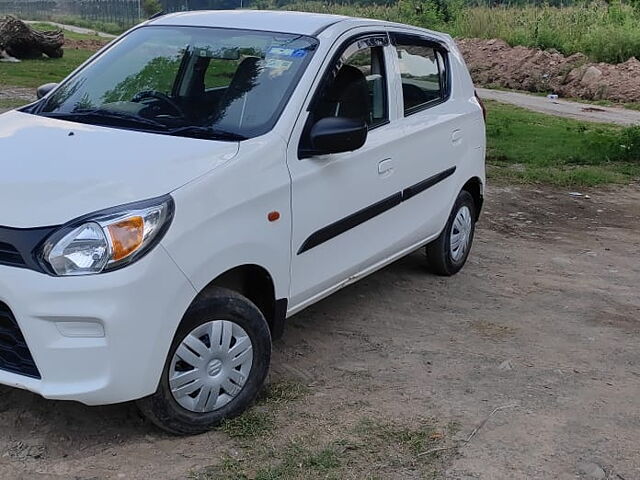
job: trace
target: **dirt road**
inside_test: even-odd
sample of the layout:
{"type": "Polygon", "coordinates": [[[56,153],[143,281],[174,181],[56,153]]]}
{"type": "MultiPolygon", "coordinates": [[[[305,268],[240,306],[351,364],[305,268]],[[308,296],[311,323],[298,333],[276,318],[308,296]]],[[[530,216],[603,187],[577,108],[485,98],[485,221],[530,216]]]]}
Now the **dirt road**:
{"type": "Polygon", "coordinates": [[[478,93],[482,99],[488,99],[511,104],[542,113],[571,118],[583,121],[602,123],[610,123],[628,126],[640,124],[640,111],[611,107],[606,107],[558,99],[551,100],[546,97],[511,91],[505,91],[480,88],[476,88],[478,93]]]}
{"type": "Polygon", "coordinates": [[[61,29],[70,31],[75,33],[87,35],[96,35],[106,39],[112,39],[118,36],[111,34],[77,26],[64,24],[48,21],[26,21],[26,23],[31,24],[45,23],[61,29]]]}
{"type": "Polygon", "coordinates": [[[0,478],[155,478],[371,478],[522,479],[640,479],[640,350],[639,248],[640,244],[640,185],[589,192],[590,198],[569,196],[566,191],[512,187],[491,188],[470,261],[460,275],[447,279],[428,275],[417,252],[292,318],[283,340],[276,343],[271,377],[274,387],[270,396],[241,420],[220,431],[191,438],[174,438],[143,422],[132,405],[91,408],[72,403],[47,401],[26,392],[0,387],[0,478]],[[462,443],[486,418],[490,418],[466,445],[462,443]],[[444,447],[455,447],[421,456],[424,451],[444,447]],[[495,407],[506,407],[489,417],[495,407]]]}

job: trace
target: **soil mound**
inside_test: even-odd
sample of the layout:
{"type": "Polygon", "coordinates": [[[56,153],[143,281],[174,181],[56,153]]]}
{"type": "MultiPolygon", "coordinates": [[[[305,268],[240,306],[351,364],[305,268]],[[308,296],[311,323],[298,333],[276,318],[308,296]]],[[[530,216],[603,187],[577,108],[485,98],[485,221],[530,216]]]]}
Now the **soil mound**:
{"type": "Polygon", "coordinates": [[[577,54],[566,56],[554,50],[542,50],[518,46],[512,47],[500,39],[457,39],[458,46],[463,55],[476,84],[489,87],[500,87],[537,92],[553,92],[565,97],[572,97],[593,100],[603,99],[618,102],[640,102],[640,62],[635,57],[621,64],[591,63],[585,55],[577,54]]]}

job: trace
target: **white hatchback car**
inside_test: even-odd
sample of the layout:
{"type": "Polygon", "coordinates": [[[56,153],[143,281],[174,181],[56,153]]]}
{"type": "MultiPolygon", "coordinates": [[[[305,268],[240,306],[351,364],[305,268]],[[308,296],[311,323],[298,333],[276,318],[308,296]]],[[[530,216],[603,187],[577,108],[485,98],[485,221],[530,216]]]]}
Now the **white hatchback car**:
{"type": "Polygon", "coordinates": [[[483,111],[460,53],[449,35],[387,22],[327,15],[262,11],[221,11],[171,14],[150,20],[112,42],[58,85],[42,86],[36,103],[0,116],[0,149],[4,163],[0,193],[0,383],[34,391],[47,398],[76,400],[92,406],[139,399],[141,410],[159,426],[174,433],[199,433],[242,411],[256,398],[269,369],[272,339],[281,335],[285,318],[424,245],[430,267],[436,274],[454,275],[467,260],[483,199],[485,143],[483,111]]]}

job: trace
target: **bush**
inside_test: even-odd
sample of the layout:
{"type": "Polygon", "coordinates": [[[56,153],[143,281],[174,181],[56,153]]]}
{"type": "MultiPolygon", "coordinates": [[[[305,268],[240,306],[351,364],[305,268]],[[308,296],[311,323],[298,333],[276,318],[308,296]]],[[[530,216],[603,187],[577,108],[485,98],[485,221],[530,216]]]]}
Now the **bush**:
{"type": "Polygon", "coordinates": [[[624,129],[621,133],[619,142],[615,146],[617,149],[619,158],[622,160],[640,164],[640,126],[632,126],[624,129]]]}
{"type": "MultiPolygon", "coordinates": [[[[640,58],[640,0],[634,5],[622,4],[613,0],[609,4],[597,2],[586,2],[567,7],[553,7],[546,4],[523,6],[472,7],[460,0],[399,0],[395,3],[383,4],[343,4],[315,2],[299,2],[286,5],[286,9],[331,13],[396,21],[447,32],[456,37],[477,38],[501,38],[511,45],[519,45],[544,49],[553,48],[567,55],[580,52],[589,56],[592,60],[613,63],[623,62],[634,56],[640,58]]],[[[258,0],[264,4],[269,4],[270,0],[258,0]]]]}
{"type": "Polygon", "coordinates": [[[142,8],[146,16],[150,17],[162,11],[163,8],[159,0],[143,0],[142,4],[142,8]]]}

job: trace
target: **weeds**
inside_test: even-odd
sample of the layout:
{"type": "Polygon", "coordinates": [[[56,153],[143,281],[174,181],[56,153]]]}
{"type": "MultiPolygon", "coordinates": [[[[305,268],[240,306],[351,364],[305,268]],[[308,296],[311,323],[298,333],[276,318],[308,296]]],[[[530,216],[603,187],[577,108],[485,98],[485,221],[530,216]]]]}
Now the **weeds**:
{"type": "Polygon", "coordinates": [[[283,379],[276,382],[273,382],[266,387],[256,406],[250,409],[238,417],[227,420],[221,425],[221,431],[232,438],[243,441],[251,440],[265,435],[272,431],[275,427],[275,414],[277,409],[290,402],[296,401],[308,393],[308,388],[302,383],[292,380],[283,379]]]}
{"type": "Polygon", "coordinates": [[[18,98],[7,98],[3,99],[0,99],[0,109],[12,109],[20,107],[29,103],[28,101],[18,98]]]}
{"type": "Polygon", "coordinates": [[[443,465],[455,455],[455,446],[446,449],[447,453],[439,452],[428,455],[419,455],[426,450],[450,443],[450,438],[460,426],[451,424],[442,429],[437,428],[435,419],[415,419],[406,424],[387,419],[383,420],[364,417],[354,426],[341,425],[339,429],[324,429],[324,435],[296,436],[280,445],[276,436],[247,445],[238,456],[225,458],[216,464],[189,475],[192,480],[242,480],[246,479],[263,480],[325,479],[334,480],[353,478],[353,472],[358,472],[358,478],[388,478],[391,472],[412,472],[412,477],[436,478],[436,474],[442,470],[443,465]],[[325,439],[325,433],[339,431],[341,436],[325,439]]]}
{"type": "MultiPolygon", "coordinates": [[[[554,7],[544,4],[527,6],[469,7],[459,0],[444,2],[440,0],[400,0],[395,3],[380,5],[353,5],[307,1],[286,5],[287,9],[339,14],[382,19],[411,24],[435,30],[445,31],[456,37],[475,38],[501,38],[510,44],[547,49],[553,48],[565,54],[584,53],[594,61],[614,63],[624,62],[632,57],[640,57],[640,8],[618,2],[605,3],[599,2],[586,2],[567,7],[554,7]]],[[[275,4],[268,2],[260,2],[260,6],[273,8],[275,4]]]]}
{"type": "Polygon", "coordinates": [[[235,418],[224,421],[220,429],[231,438],[242,440],[252,440],[269,432],[274,428],[275,422],[273,416],[268,410],[264,409],[252,408],[241,415],[235,418]]]}

